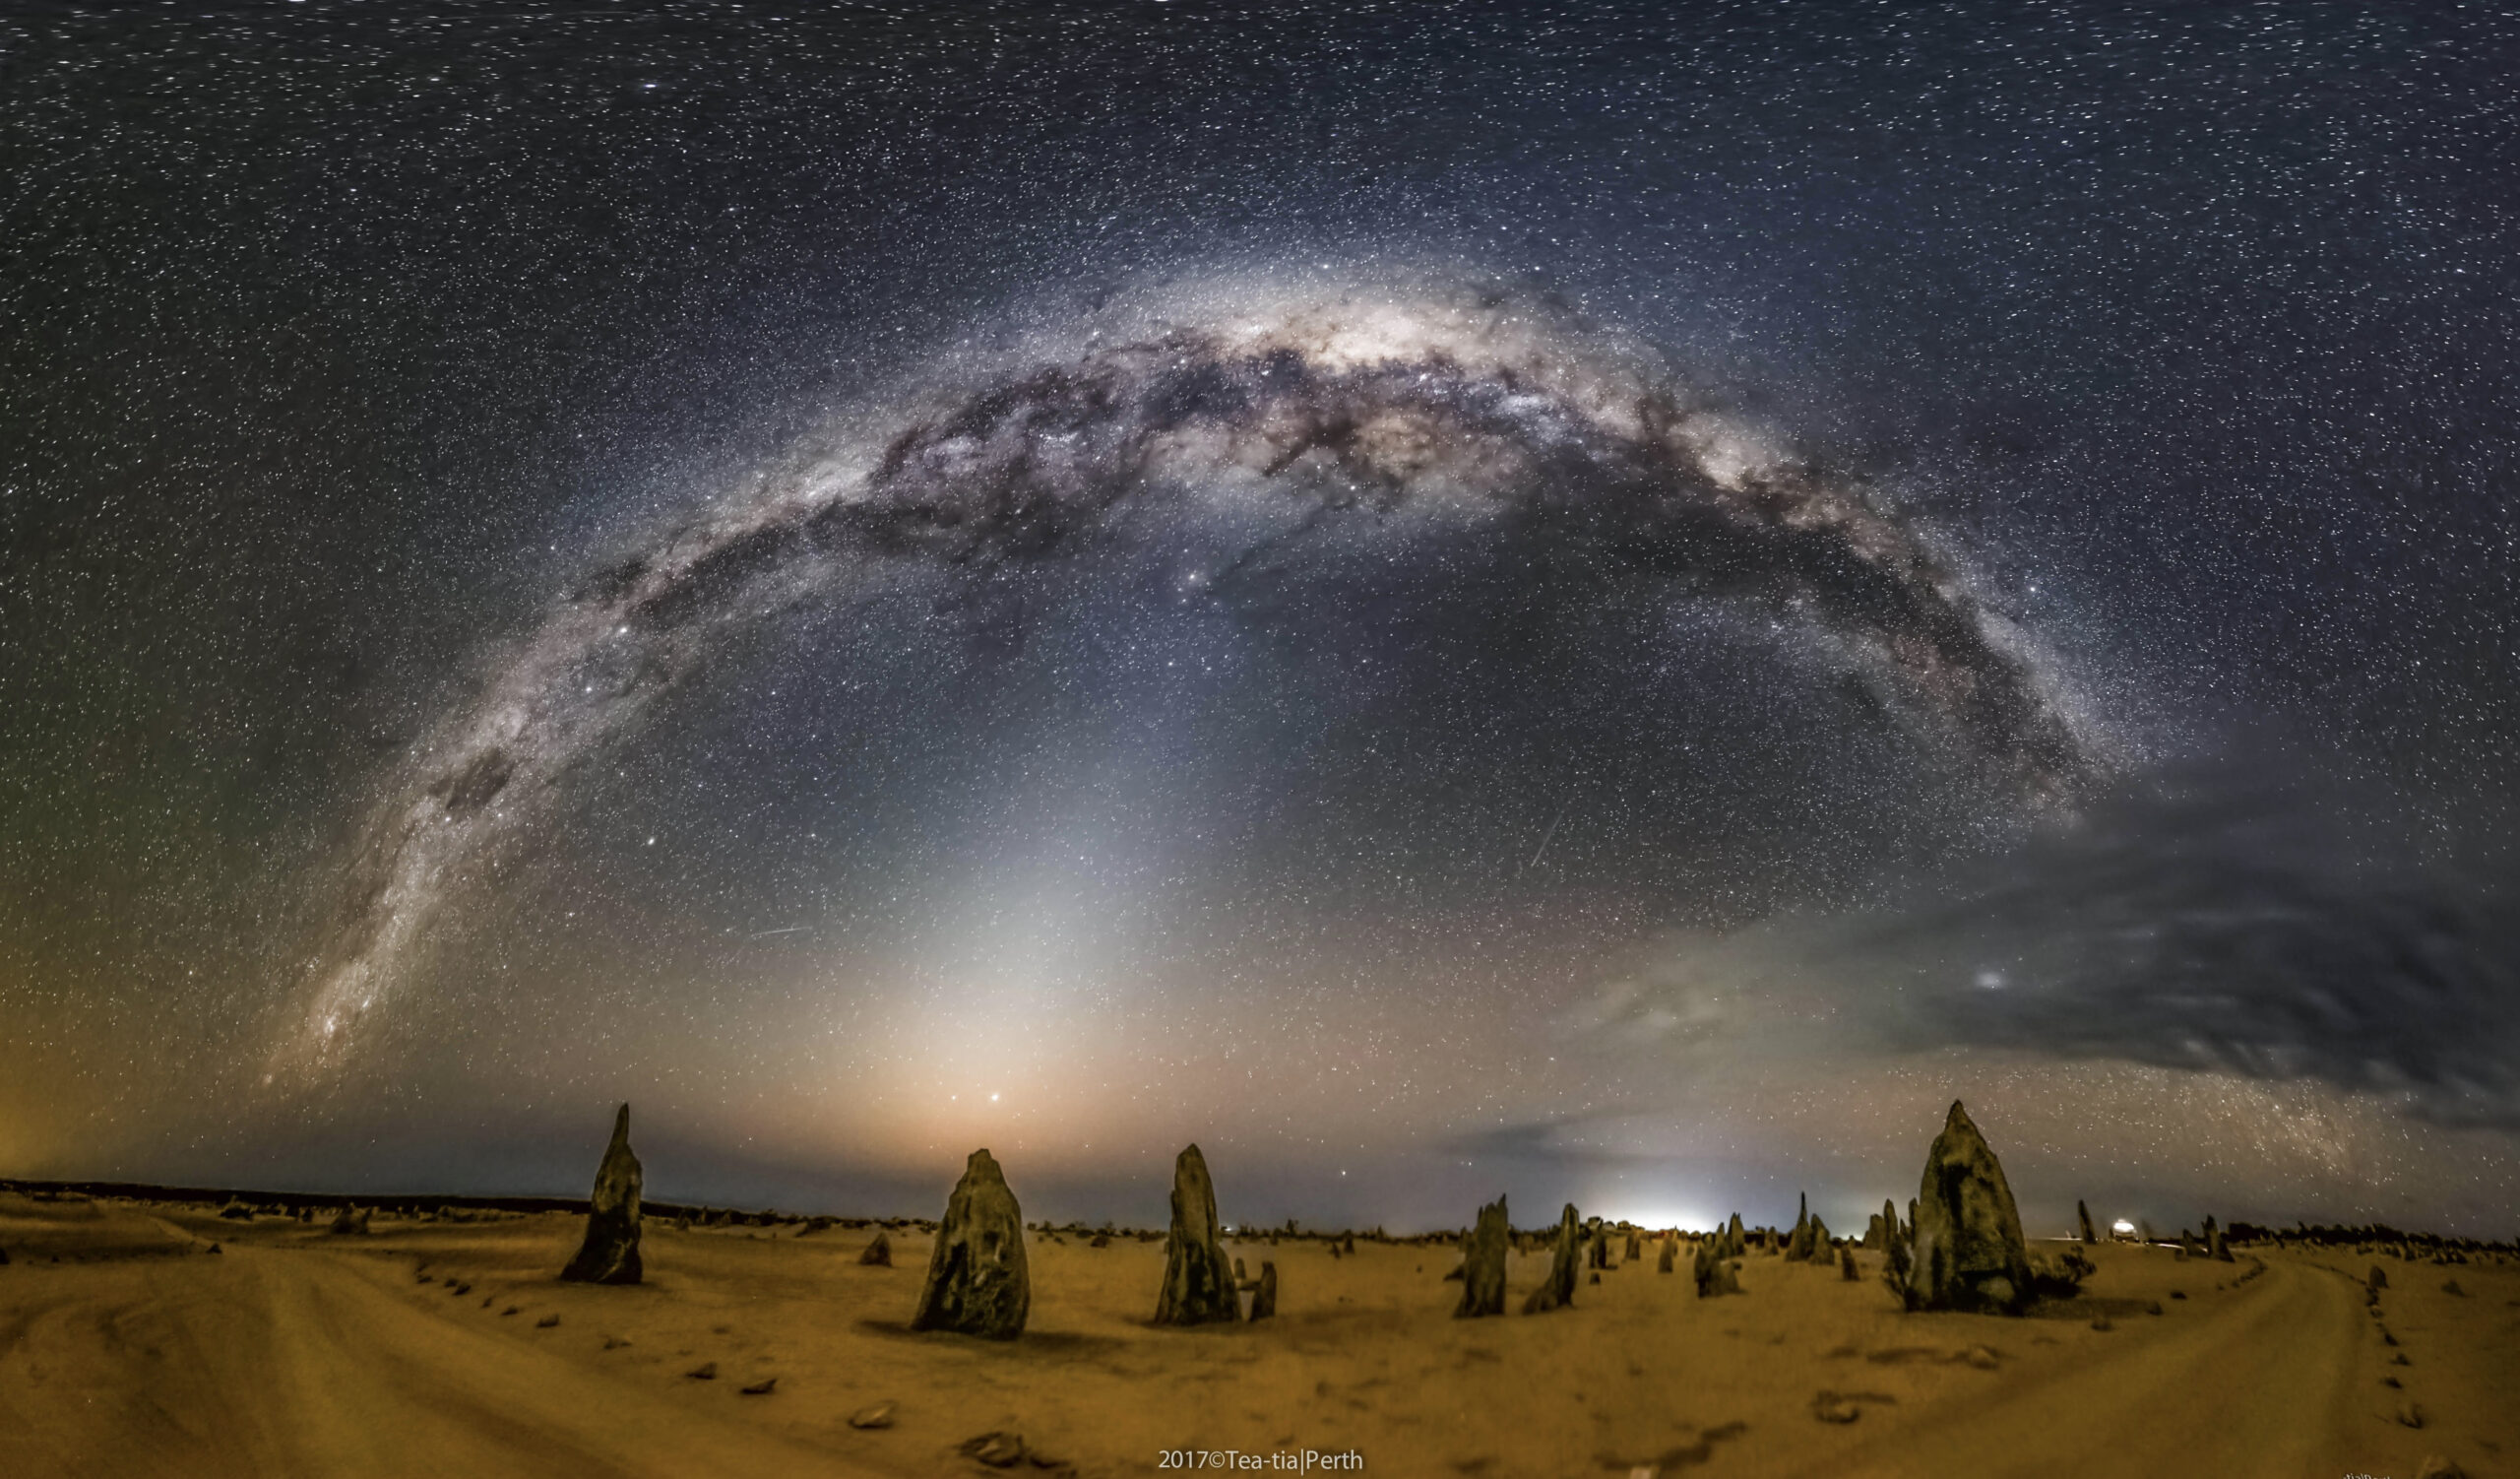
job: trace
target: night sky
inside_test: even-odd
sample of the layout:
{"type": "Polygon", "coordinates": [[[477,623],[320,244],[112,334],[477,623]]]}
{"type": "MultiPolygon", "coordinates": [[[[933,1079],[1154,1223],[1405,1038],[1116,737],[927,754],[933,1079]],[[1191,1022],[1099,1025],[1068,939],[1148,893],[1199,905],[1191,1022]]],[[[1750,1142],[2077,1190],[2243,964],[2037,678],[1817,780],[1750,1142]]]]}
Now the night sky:
{"type": "Polygon", "coordinates": [[[992,1148],[1030,1214],[1160,1223],[1172,1153],[1203,1145],[1228,1221],[1458,1226],[1493,1194],[1654,1222],[1789,1221],[1800,1190],[1838,1227],[1908,1194],[1948,1101],[1966,1099],[2041,1232],[2071,1215],[2370,1220],[2507,1238],[2520,1222],[2520,16],[2464,6],[1342,5],[432,7],[14,7],[0,48],[0,1174],[347,1190],[580,1191],[624,1099],[658,1198],[931,1215],[972,1147],[992,1148]]]}

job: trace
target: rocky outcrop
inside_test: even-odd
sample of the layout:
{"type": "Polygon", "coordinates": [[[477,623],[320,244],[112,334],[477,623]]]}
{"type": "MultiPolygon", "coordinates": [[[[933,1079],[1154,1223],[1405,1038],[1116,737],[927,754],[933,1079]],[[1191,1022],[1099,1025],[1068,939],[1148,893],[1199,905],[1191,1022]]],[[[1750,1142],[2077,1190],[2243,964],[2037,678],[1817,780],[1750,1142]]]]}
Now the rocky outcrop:
{"type": "Polygon", "coordinates": [[[1734,1270],[1724,1250],[1725,1240],[1720,1237],[1699,1244],[1694,1257],[1693,1276],[1697,1296],[1703,1298],[1741,1293],[1734,1270]]]}
{"type": "Polygon", "coordinates": [[[1911,1262],[1903,1292],[1909,1309],[2020,1313],[2031,1295],[2030,1269],[2016,1205],[1999,1162],[1959,1102],[1954,1101],[1942,1131],[1930,1147],[1921,1186],[1911,1262]]]}
{"type": "Polygon", "coordinates": [[[1522,1311],[1526,1316],[1571,1306],[1578,1275],[1580,1231],[1577,1210],[1570,1202],[1564,1206],[1553,1249],[1551,1268],[1544,1283],[1527,1297],[1522,1311]]]}
{"type": "Polygon", "coordinates": [[[929,1265],[912,1324],[914,1330],[943,1330],[1004,1340],[1020,1336],[1029,1316],[1029,1273],[1020,1207],[995,1161],[984,1147],[972,1153],[935,1235],[929,1265]]]}
{"type": "Polygon", "coordinates": [[[1272,1318],[1275,1314],[1278,1295],[1278,1275],[1273,1261],[1264,1260],[1261,1266],[1261,1273],[1254,1289],[1248,1318],[1252,1322],[1272,1318]]]}
{"type": "Polygon", "coordinates": [[[1675,1271],[1676,1241],[1667,1237],[1661,1244],[1657,1266],[1657,1272],[1661,1274],[1670,1274],[1675,1271]]]}
{"type": "Polygon", "coordinates": [[[1506,1254],[1510,1237],[1506,1197],[1501,1196],[1493,1203],[1481,1207],[1465,1246],[1463,1263],[1464,1288],[1455,1318],[1478,1318],[1503,1315],[1505,1304],[1506,1254]]]}
{"type": "Polygon", "coordinates": [[[873,1238],[861,1252],[857,1261],[862,1266],[890,1267],[893,1263],[892,1253],[888,1233],[879,1229],[873,1238]]]}
{"type": "Polygon", "coordinates": [[[1813,1250],[1810,1228],[1811,1221],[1807,1204],[1807,1194],[1800,1194],[1798,1198],[1797,1217],[1787,1242],[1785,1256],[1789,1261],[1807,1261],[1811,1258],[1813,1250]]]}
{"type": "MultiPolygon", "coordinates": [[[[329,1234],[352,1236],[366,1235],[370,1228],[370,1210],[352,1205],[346,1205],[329,1226],[329,1234]]],[[[635,1282],[635,1275],[630,1281],[635,1282]]]]}
{"type": "Polygon", "coordinates": [[[1157,1324],[1191,1325],[1238,1320],[1239,1309],[1229,1262],[1223,1251],[1213,1184],[1200,1149],[1194,1144],[1185,1148],[1176,1160],[1165,1276],[1154,1318],[1157,1324]]]}
{"type": "Polygon", "coordinates": [[[2219,1227],[2215,1218],[2209,1215],[2204,1222],[2204,1252],[2206,1256],[2219,1261],[2234,1262],[2235,1258],[2228,1247],[2224,1230],[2219,1227]]]}
{"type": "Polygon", "coordinates": [[[581,1249],[559,1275],[565,1281],[619,1285],[639,1284],[644,1273],[640,1254],[642,1167],[629,1142],[629,1105],[619,1106],[612,1135],[598,1168],[591,1195],[588,1223],[581,1249]]]}

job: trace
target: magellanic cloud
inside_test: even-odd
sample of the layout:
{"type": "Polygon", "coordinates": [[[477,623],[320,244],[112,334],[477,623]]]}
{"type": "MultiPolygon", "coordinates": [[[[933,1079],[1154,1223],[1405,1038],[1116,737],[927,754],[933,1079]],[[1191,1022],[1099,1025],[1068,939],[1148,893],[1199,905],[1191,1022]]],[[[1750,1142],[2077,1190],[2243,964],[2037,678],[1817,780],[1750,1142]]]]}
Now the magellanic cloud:
{"type": "Polygon", "coordinates": [[[2419,858],[2366,827],[2348,826],[2338,798],[2275,789],[2224,771],[2158,779],[2140,794],[2114,797],[1990,865],[1974,865],[1872,911],[1779,918],[1723,937],[1674,943],[1648,967],[1609,986],[1574,1029],[1591,1040],[1677,1053],[1720,1042],[1727,1053],[1825,1040],[1838,1052],[1905,1055],[1954,1047],[1998,1049],[2055,1059],[2122,1061],[2266,1081],[2304,1080],[2398,1101],[2417,1118],[2448,1125],[2520,1126],[2520,915],[2507,879],[2419,858]]]}

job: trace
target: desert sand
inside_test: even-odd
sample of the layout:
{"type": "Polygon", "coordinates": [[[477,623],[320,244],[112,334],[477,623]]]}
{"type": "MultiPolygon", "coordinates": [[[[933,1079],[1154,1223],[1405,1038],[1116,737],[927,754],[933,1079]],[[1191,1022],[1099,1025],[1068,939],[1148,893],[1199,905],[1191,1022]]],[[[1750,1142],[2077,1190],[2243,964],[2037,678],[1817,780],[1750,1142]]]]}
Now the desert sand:
{"type": "MultiPolygon", "coordinates": [[[[1150,1321],[1166,1266],[1163,1242],[1034,1239],[1031,1323],[1013,1342],[910,1331],[929,1240],[916,1226],[894,1227],[892,1267],[858,1263],[874,1229],[646,1226],[641,1286],[560,1283],[586,1220],[550,1213],[467,1224],[374,1216],[365,1236],[330,1236],[323,1220],[223,1221],[204,1206],[0,1196],[0,1475],[977,1475],[993,1472],[1157,1474],[1165,1451],[1361,1454],[1363,1472],[1391,1475],[2262,1475],[2413,1479],[2434,1453],[2481,1477],[2520,1471],[2520,1267],[2484,1260],[2450,1268],[2335,1249],[2243,1248],[2233,1264],[2182,1258],[2167,1248],[2102,1244],[2082,1296],[2028,1318],[1903,1312],[1867,1253],[1853,1283],[1833,1264],[1749,1255],[1739,1298],[1696,1299],[1688,1275],[1657,1273],[1655,1241],[1548,1315],[1455,1320],[1454,1249],[1362,1241],[1350,1258],[1313,1240],[1231,1242],[1232,1254],[1279,1269],[1279,1317],[1264,1322],[1166,1328],[1150,1321]],[[995,1471],[963,1449],[990,1433],[1020,1434],[1026,1457],[995,1471]],[[2362,1280],[2374,1260],[2390,1274],[2375,1317],[2362,1280]],[[890,1426],[854,1428],[849,1418],[889,1402],[890,1426]]],[[[1513,1308],[1548,1269],[1545,1248],[1508,1259],[1513,1308]]]]}

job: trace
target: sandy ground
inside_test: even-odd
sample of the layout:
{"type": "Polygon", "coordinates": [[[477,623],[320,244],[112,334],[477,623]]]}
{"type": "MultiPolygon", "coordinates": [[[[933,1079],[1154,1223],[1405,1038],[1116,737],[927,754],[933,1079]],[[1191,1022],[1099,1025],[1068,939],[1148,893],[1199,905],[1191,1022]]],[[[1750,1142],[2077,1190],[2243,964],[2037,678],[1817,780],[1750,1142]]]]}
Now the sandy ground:
{"type": "MultiPolygon", "coordinates": [[[[897,1267],[858,1267],[867,1232],[647,1228],[648,1285],[621,1290],[557,1284],[580,1223],[547,1215],[473,1226],[379,1220],[365,1239],[277,1221],[221,1222],[204,1212],[0,1198],[0,1475],[985,1475],[960,1446],[992,1430],[1021,1434],[1031,1453],[1085,1476],[1156,1474],[1166,1449],[1361,1453],[1365,1473],[1437,1476],[1674,1475],[2393,1476],[2413,1479],[2426,1454],[2445,1453],[2477,1477],[2520,1472],[2520,1266],[2385,1264],[2394,1285],[2372,1318],[2351,1253],[2263,1253],[2264,1269],[2177,1259],[2169,1250],[2102,1247],[2084,1309],[2067,1318],[1906,1316],[1877,1281],[1753,1255],[1740,1297],[1704,1301],[1648,1261],[1606,1273],[1566,1313],[1456,1322],[1449,1249],[1371,1246],[1336,1261],[1321,1243],[1238,1244],[1254,1274],[1264,1256],[1280,1267],[1281,1318],[1258,1325],[1176,1331],[1146,1325],[1163,1264],[1161,1244],[1035,1244],[1032,1327],[1012,1345],[907,1332],[927,1247],[918,1233],[896,1233],[897,1267]],[[859,1431],[850,1413],[898,1402],[893,1426],[859,1431]],[[1816,1417],[1824,1391],[1858,1414],[1849,1423],[1816,1417]],[[2425,1409],[2420,1432],[2397,1420],[2405,1400],[2425,1409]]],[[[1536,1254],[1513,1260],[1514,1299],[1545,1266],[1536,1254]]]]}

